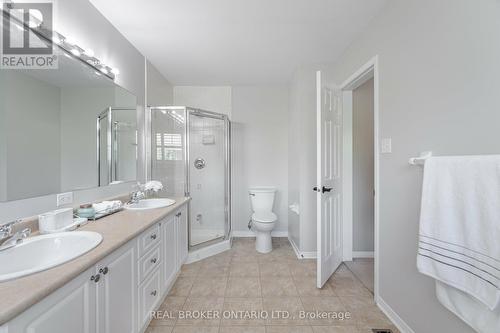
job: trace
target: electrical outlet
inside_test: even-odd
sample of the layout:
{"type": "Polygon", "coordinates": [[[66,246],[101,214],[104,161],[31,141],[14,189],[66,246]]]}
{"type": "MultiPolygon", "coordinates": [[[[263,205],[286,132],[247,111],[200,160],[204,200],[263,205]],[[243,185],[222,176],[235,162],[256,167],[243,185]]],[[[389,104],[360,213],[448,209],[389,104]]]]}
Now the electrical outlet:
{"type": "Polygon", "coordinates": [[[71,192],[65,192],[67,193],[63,193],[57,194],[57,207],[58,207],[71,204],[73,203],[73,193],[71,192]]]}
{"type": "Polygon", "coordinates": [[[392,139],[390,138],[382,138],[381,143],[381,153],[392,153],[392,139]]]}

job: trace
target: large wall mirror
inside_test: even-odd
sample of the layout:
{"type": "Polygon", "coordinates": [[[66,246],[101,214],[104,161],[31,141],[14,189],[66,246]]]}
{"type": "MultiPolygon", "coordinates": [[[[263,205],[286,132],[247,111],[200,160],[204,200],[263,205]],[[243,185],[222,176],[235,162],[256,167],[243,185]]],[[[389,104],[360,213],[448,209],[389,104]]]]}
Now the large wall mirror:
{"type": "Polygon", "coordinates": [[[58,58],[58,69],[0,69],[0,201],[11,201],[50,194],[91,188],[135,180],[137,173],[137,97],[117,85],[110,79],[58,47],[54,47],[54,51],[58,58]]]}

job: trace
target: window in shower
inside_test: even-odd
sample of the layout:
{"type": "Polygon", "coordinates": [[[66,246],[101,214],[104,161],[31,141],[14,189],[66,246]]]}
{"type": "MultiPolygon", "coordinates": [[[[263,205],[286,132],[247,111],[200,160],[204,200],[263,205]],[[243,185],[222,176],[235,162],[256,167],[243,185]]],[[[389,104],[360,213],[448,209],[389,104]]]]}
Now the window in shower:
{"type": "Polygon", "coordinates": [[[179,161],[183,159],[182,138],[181,134],[163,133],[156,133],[156,159],[162,161],[168,161],[166,160],[175,161],[175,160],[179,161]]]}

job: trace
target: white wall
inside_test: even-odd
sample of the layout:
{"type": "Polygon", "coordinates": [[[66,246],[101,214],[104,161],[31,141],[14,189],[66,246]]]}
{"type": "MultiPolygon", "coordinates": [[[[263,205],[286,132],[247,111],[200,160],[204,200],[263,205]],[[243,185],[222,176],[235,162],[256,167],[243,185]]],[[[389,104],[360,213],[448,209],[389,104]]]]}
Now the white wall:
{"type": "Polygon", "coordinates": [[[175,86],[173,89],[173,96],[174,104],[178,106],[186,106],[203,109],[209,111],[225,114],[231,118],[232,103],[231,92],[231,87],[225,86],[175,86]]]}
{"type": "Polygon", "coordinates": [[[374,81],[371,79],[353,91],[352,96],[353,101],[352,130],[353,133],[352,137],[353,147],[352,156],[353,168],[352,172],[353,178],[353,251],[374,251],[374,245],[374,149],[374,81]]]}
{"type": "MultiPolygon", "coordinates": [[[[120,69],[120,73],[116,79],[117,83],[138,97],[138,110],[142,115],[144,111],[145,99],[145,59],[133,45],[112,26],[88,0],[73,0],[71,1],[58,1],[56,6],[55,19],[55,29],[63,35],[74,38],[83,48],[92,48],[96,56],[105,63],[120,69]]],[[[46,196],[23,200],[0,203],[0,223],[22,217],[30,216],[56,208],[56,194],[46,196]]],[[[131,188],[130,184],[123,184],[74,192],[74,204],[93,201],[130,192],[131,188]]],[[[138,175],[144,180],[145,169],[142,165],[138,175]]],[[[140,156],[144,156],[144,146],[142,142],[139,144],[140,156]]]]}
{"type": "Polygon", "coordinates": [[[339,60],[334,67],[336,82],[341,83],[372,57],[379,54],[380,92],[380,138],[392,137],[392,154],[380,155],[380,297],[416,332],[471,332],[473,330],[444,308],[436,299],[433,280],[417,272],[415,261],[417,250],[418,224],[422,177],[422,170],[408,165],[408,158],[417,155],[422,151],[431,150],[437,155],[499,154],[500,96],[497,83],[500,76],[500,2],[495,0],[472,1],[468,0],[393,0],[339,60]]]}
{"type": "Polygon", "coordinates": [[[252,212],[249,198],[248,189],[253,186],[275,186],[278,190],[275,201],[274,210],[279,219],[275,231],[287,232],[288,226],[288,128],[287,124],[288,112],[288,86],[237,86],[232,88],[232,183],[233,231],[248,231],[247,225],[252,212]]]}
{"type": "Polygon", "coordinates": [[[289,235],[301,252],[316,252],[316,193],[312,189],[316,183],[316,84],[316,67],[298,69],[294,74],[290,87],[289,139],[288,148],[289,153],[288,160],[290,171],[288,179],[289,187],[289,195],[288,204],[300,203],[300,217],[290,211],[289,235]]]}
{"type": "Polygon", "coordinates": [[[173,104],[173,87],[162,75],[154,66],[150,61],[146,61],[146,68],[147,92],[146,90],[147,98],[147,106],[167,106],[173,104]]]}

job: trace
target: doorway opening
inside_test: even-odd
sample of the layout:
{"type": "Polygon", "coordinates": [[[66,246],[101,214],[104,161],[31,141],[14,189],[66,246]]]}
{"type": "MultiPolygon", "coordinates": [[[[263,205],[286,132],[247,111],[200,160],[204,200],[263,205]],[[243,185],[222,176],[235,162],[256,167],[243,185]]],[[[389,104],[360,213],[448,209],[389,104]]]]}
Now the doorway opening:
{"type": "Polygon", "coordinates": [[[350,152],[352,156],[352,229],[353,238],[352,245],[353,260],[344,263],[362,283],[368,289],[373,293],[374,289],[374,187],[373,115],[374,101],[373,77],[352,91],[352,148],[350,152]]]}
{"type": "Polygon", "coordinates": [[[352,272],[374,295],[376,301],[378,297],[378,167],[379,163],[378,152],[378,66],[377,57],[375,57],[353,74],[341,85],[343,110],[343,226],[342,230],[343,248],[343,260],[345,264],[352,272]]]}

